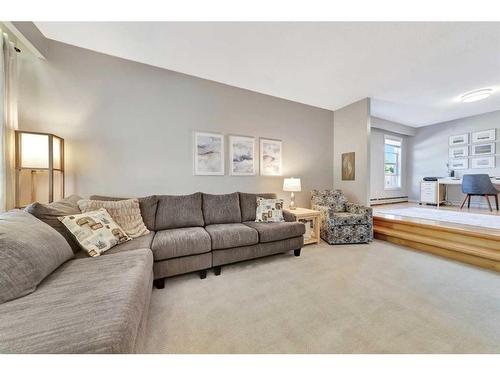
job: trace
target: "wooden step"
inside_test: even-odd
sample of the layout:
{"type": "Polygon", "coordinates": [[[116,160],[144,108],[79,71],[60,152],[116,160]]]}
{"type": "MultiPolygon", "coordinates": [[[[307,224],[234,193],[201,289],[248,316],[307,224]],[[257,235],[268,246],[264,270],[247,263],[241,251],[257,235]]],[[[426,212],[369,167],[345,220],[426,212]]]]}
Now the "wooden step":
{"type": "Polygon", "coordinates": [[[463,262],[494,270],[500,271],[500,233],[493,230],[489,231],[482,228],[467,228],[450,226],[446,224],[428,224],[408,218],[380,216],[374,215],[374,234],[376,238],[449,258],[463,262]]]}

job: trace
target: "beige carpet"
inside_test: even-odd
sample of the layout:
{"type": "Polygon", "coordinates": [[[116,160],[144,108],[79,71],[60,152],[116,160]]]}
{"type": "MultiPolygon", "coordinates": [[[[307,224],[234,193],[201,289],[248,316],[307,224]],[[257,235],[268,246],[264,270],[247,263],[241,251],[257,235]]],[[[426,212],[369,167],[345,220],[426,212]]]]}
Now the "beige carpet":
{"type": "Polygon", "coordinates": [[[330,246],[326,244],[306,246],[298,259],[289,253],[223,267],[221,277],[210,272],[205,280],[201,280],[194,274],[168,279],[165,289],[153,291],[148,334],[147,352],[154,353],[500,353],[500,274],[375,240],[371,245],[330,246]]]}

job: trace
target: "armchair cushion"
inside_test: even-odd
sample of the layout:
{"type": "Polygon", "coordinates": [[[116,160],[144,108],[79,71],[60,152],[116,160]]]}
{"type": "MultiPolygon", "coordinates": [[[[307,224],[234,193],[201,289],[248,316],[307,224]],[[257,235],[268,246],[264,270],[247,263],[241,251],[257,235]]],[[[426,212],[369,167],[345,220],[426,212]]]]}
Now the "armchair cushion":
{"type": "Polygon", "coordinates": [[[333,221],[334,225],[353,225],[368,224],[368,216],[365,214],[359,214],[347,212],[337,212],[333,213],[333,221]]]}
{"type": "Polygon", "coordinates": [[[347,212],[354,214],[361,214],[365,215],[372,216],[372,208],[358,204],[349,202],[346,203],[346,208],[347,212]]]}

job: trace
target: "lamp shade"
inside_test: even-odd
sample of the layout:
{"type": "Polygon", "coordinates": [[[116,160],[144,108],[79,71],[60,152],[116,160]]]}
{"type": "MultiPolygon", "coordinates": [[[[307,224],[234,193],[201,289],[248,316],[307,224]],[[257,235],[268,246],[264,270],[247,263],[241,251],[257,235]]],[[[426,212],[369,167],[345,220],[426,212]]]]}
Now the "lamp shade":
{"type": "Polygon", "coordinates": [[[21,208],[26,206],[33,202],[37,201],[41,203],[50,203],[56,200],[61,200],[64,196],[64,139],[52,134],[46,133],[41,133],[19,130],[15,130],[16,142],[16,207],[21,208]]]}
{"type": "Polygon", "coordinates": [[[293,178],[285,178],[283,184],[283,191],[292,192],[300,192],[301,190],[301,183],[300,178],[295,178],[291,177],[293,178]]]}

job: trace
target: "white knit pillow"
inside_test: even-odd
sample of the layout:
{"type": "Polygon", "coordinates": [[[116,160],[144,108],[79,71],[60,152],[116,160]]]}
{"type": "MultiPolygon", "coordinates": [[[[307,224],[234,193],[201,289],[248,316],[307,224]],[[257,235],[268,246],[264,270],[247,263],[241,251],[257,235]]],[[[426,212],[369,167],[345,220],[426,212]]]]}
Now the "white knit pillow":
{"type": "Polygon", "coordinates": [[[79,200],[77,203],[82,213],[84,213],[98,210],[104,207],[113,219],[130,237],[135,238],[149,233],[149,231],[146,227],[142,218],[138,199],[131,199],[116,201],[104,201],[85,199],[79,200]]]}

